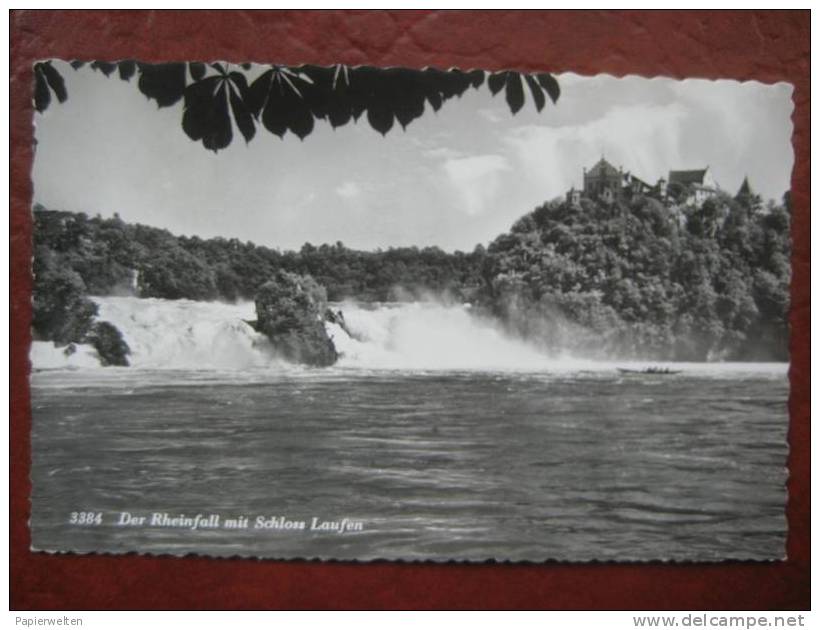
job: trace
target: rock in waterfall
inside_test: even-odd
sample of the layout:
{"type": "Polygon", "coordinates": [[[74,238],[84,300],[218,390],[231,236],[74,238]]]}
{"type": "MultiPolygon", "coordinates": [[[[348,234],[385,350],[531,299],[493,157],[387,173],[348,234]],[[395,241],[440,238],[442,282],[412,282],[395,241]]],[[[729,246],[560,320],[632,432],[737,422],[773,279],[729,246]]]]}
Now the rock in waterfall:
{"type": "Polygon", "coordinates": [[[325,328],[324,318],[327,307],[326,290],[309,275],[300,275],[280,270],[259,289],[255,298],[257,320],[255,324],[256,329],[267,336],[281,355],[291,361],[314,366],[328,366],[334,364],[338,358],[338,353],[325,328]]]}

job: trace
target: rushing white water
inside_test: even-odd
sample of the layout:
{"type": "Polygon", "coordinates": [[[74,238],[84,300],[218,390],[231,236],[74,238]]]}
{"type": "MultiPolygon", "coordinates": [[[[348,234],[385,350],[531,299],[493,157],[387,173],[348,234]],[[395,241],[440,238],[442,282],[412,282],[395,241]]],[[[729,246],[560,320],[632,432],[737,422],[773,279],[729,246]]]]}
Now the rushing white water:
{"type": "MultiPolygon", "coordinates": [[[[327,329],[341,357],[336,367],[343,370],[448,370],[565,372],[613,370],[616,363],[547,356],[525,342],[505,335],[494,323],[474,315],[467,305],[445,305],[433,302],[415,302],[369,305],[346,303],[333,306],[342,311],[350,336],[339,325],[327,323],[327,329]]],[[[292,369],[279,358],[267,338],[246,322],[255,319],[253,302],[233,304],[184,300],[140,299],[132,297],[94,297],[99,309],[98,320],[111,322],[121,331],[131,350],[129,361],[133,368],[195,370],[292,369]]],[[[99,361],[93,348],[80,345],[71,355],[47,342],[34,342],[31,355],[33,367],[37,369],[98,367],[99,361]]],[[[717,373],[760,371],[784,373],[786,364],[680,364],[689,371],[717,373]]],[[[644,367],[648,364],[618,362],[617,366],[644,367]]]]}
{"type": "MultiPolygon", "coordinates": [[[[276,362],[275,355],[266,337],[258,333],[245,321],[255,319],[253,302],[233,305],[216,302],[199,302],[188,300],[141,299],[132,297],[93,297],[99,308],[98,320],[111,322],[120,330],[131,351],[128,358],[131,366],[139,368],[198,369],[243,369],[268,366],[276,362]]],[[[34,342],[32,350],[32,363],[35,368],[78,367],[99,366],[99,359],[91,346],[78,346],[79,351],[69,356],[49,342],[34,342]]]]}
{"type": "Polygon", "coordinates": [[[121,331],[131,350],[129,361],[133,367],[143,368],[204,369],[242,369],[267,366],[276,358],[266,337],[256,331],[244,320],[252,320],[256,318],[253,303],[228,304],[217,302],[200,302],[187,300],[141,299],[131,297],[98,297],[93,300],[99,305],[98,319],[111,322],[121,331]]]}
{"type": "Polygon", "coordinates": [[[460,305],[446,306],[431,302],[414,302],[363,308],[350,304],[340,305],[352,338],[339,327],[332,324],[327,326],[341,357],[340,366],[376,369],[403,369],[498,370],[543,368],[549,359],[522,341],[509,338],[500,332],[496,326],[471,314],[469,307],[460,305]]]}
{"type": "Polygon", "coordinates": [[[85,344],[76,344],[72,347],[56,347],[52,342],[34,341],[31,348],[30,356],[32,365],[37,369],[80,368],[91,368],[100,366],[100,361],[96,351],[92,346],[85,344]]]}

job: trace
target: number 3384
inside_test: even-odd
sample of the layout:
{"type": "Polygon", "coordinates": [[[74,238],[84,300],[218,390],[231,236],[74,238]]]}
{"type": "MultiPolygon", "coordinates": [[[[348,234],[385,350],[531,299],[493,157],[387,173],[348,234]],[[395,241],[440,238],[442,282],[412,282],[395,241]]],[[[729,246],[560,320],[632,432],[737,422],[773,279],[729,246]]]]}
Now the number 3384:
{"type": "Polygon", "coordinates": [[[70,524],[77,525],[98,525],[102,524],[103,518],[102,512],[72,512],[70,515],[70,524]]]}

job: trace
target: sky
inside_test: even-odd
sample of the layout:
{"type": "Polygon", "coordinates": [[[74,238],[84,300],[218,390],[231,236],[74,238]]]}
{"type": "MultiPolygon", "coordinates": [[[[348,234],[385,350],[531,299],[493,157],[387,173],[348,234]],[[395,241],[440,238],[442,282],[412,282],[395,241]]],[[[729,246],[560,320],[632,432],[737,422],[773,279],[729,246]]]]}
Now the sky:
{"type": "Polygon", "coordinates": [[[182,105],[160,109],[137,90],[136,85],[85,68],[75,71],[62,62],[54,62],[66,80],[69,99],[35,116],[34,200],[49,208],[109,217],[117,212],[123,220],[165,228],[178,235],[222,236],[282,249],[299,249],[306,241],[314,244],[342,242],[349,247],[369,249],[417,245],[469,251],[478,243],[486,245],[532,209],[582,184],[582,169],[593,165],[601,157],[651,183],[673,170],[710,167],[719,186],[734,194],[747,174],[754,190],[766,199],[779,199],[789,186],[793,163],[791,85],[748,82],[600,76],[556,75],[563,93],[557,103],[538,113],[530,100],[516,116],[511,114],[501,93],[493,97],[486,85],[445,102],[438,112],[429,109],[403,131],[397,124],[384,138],[363,119],[334,130],[322,120],[303,141],[288,133],[283,140],[259,127],[255,138],[247,145],[235,130],[233,144],[216,155],[189,139],[181,129],[182,105]]]}

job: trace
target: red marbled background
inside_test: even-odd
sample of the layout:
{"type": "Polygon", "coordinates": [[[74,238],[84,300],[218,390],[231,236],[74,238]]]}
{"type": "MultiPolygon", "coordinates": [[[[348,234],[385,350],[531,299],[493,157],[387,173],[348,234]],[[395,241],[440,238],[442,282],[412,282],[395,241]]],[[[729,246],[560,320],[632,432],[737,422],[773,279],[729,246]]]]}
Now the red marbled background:
{"type": "Polygon", "coordinates": [[[391,12],[13,11],[11,15],[11,505],[11,606],[15,609],[517,608],[576,609],[805,609],[810,607],[810,269],[810,13],[806,11],[507,12],[395,11],[391,12]],[[659,564],[436,565],[432,564],[287,562],[127,556],[52,556],[28,552],[30,402],[27,382],[30,306],[32,115],[32,60],[50,57],[73,59],[214,60],[329,64],[333,63],[561,71],[596,74],[753,79],[765,82],[788,81],[795,85],[794,139],[796,161],[792,181],[794,220],[792,343],[788,561],[773,563],[659,564]]]}

